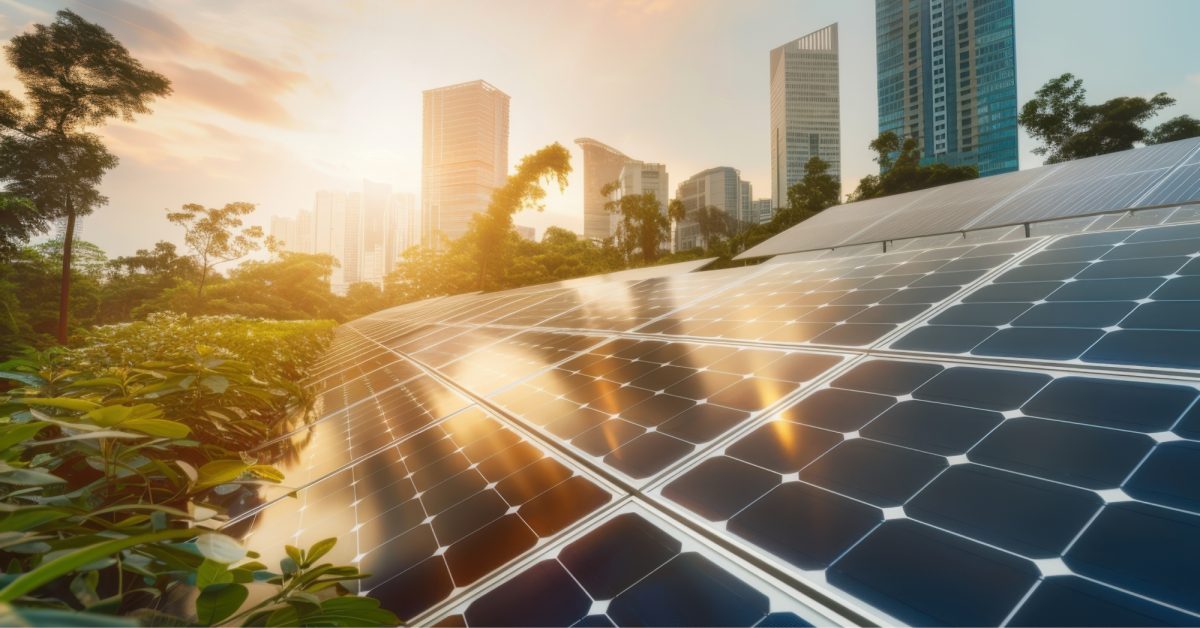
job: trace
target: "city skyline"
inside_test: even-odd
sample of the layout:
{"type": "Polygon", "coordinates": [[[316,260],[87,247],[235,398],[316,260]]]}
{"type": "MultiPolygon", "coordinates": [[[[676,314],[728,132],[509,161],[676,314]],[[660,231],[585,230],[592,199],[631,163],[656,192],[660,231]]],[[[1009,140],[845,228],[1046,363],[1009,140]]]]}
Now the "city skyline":
{"type": "MultiPolygon", "coordinates": [[[[264,7],[229,0],[213,11],[122,2],[7,3],[0,7],[0,36],[10,37],[64,5],[110,29],[149,65],[173,78],[177,93],[154,106],[155,115],[109,126],[101,133],[123,161],[101,185],[111,202],[88,221],[87,237],[115,254],[130,254],[138,242],[181,239],[162,211],[192,201],[215,207],[239,199],[259,204],[255,225],[310,207],[315,190],[351,187],[363,177],[391,184],[396,191],[419,191],[421,90],[481,78],[502,87],[513,99],[510,162],[556,140],[572,150],[574,170],[566,192],[548,194],[546,214],[517,217],[517,222],[543,229],[552,223],[583,232],[582,151],[570,142],[578,136],[594,137],[631,155],[663,162],[673,173],[691,173],[722,164],[735,167],[760,190],[769,190],[769,148],[766,144],[768,75],[764,60],[770,49],[828,23],[838,22],[841,43],[843,191],[875,168],[865,144],[877,133],[874,2],[694,4],[663,1],[488,5],[467,13],[448,5],[361,6],[356,8],[305,5],[263,21],[264,7]],[[271,24],[254,38],[240,38],[220,27],[230,18],[271,24]],[[470,40],[437,41],[430,33],[458,29],[470,40]],[[529,11],[540,11],[554,30],[519,19],[529,11]],[[622,45],[632,38],[645,46],[622,45]]],[[[1165,118],[1200,109],[1200,74],[1173,50],[1200,11],[1195,3],[1162,1],[1133,7],[1121,2],[1016,2],[1019,103],[1049,78],[1069,70],[1085,80],[1091,101],[1166,91],[1178,101],[1165,118]],[[1057,31],[1067,20],[1073,23],[1071,48],[1058,45],[1057,31]]],[[[1034,144],[1022,137],[1021,165],[1027,169],[1042,162],[1028,153],[1034,144]]],[[[0,79],[13,89],[16,81],[7,68],[0,79]]]]}

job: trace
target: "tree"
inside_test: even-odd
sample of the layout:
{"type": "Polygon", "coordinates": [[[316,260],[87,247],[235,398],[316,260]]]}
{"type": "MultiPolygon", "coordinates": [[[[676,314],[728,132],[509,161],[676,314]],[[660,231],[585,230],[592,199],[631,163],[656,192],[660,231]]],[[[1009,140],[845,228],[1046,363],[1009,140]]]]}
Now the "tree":
{"type": "Polygon", "coordinates": [[[1200,136],[1200,120],[1187,115],[1182,115],[1166,121],[1156,127],[1146,139],[1146,144],[1158,144],[1187,139],[1200,136]]]}
{"type": "Polygon", "coordinates": [[[255,211],[255,205],[245,202],[228,203],[222,208],[206,208],[199,204],[184,204],[179,212],[168,211],[167,220],[183,227],[185,232],[185,242],[197,258],[200,274],[197,290],[197,298],[202,297],[208,273],[217,265],[242,258],[262,247],[263,232],[260,226],[243,227],[242,217],[255,211]]]}
{"type": "Polygon", "coordinates": [[[567,177],[571,171],[569,151],[556,142],[522,158],[515,173],[509,176],[504,186],[495,190],[486,212],[475,217],[471,236],[475,239],[479,289],[493,289],[501,283],[510,248],[506,246],[508,233],[513,230],[512,216],[519,211],[530,209],[540,211],[544,208],[541,203],[546,194],[544,183],[557,182],[560,192],[567,186],[567,177]]]}
{"type": "Polygon", "coordinates": [[[148,103],[156,97],[170,94],[170,83],[164,76],[144,68],[108,31],[68,10],[61,10],[51,25],[35,25],[32,31],[15,36],[6,47],[6,54],[26,92],[26,105],[7,92],[0,92],[0,179],[6,183],[9,192],[30,200],[38,212],[19,221],[25,238],[32,232],[45,231],[51,221],[61,219],[65,224],[59,298],[59,317],[56,333],[59,343],[66,343],[68,331],[72,253],[77,218],[108,202],[96,189],[103,174],[117,165],[117,158],[109,153],[96,135],[83,131],[117,117],[131,121],[134,114],[149,112],[148,103]]]}
{"type": "MultiPolygon", "coordinates": [[[[624,194],[617,200],[606,203],[605,207],[611,213],[617,213],[622,217],[618,227],[618,238],[621,243],[621,248],[627,257],[631,257],[635,252],[640,252],[642,262],[648,264],[657,259],[662,242],[669,237],[671,224],[667,214],[662,211],[661,204],[653,192],[639,194],[624,194]]],[[[608,196],[616,191],[616,183],[609,183],[602,188],[601,192],[608,196]]]]}
{"type": "Polygon", "coordinates": [[[840,183],[838,179],[829,174],[830,164],[814,154],[805,164],[805,176],[787,190],[788,204],[787,210],[795,214],[802,212],[818,212],[840,202],[840,183]]]}
{"type": "Polygon", "coordinates": [[[1082,80],[1068,72],[1050,80],[1036,91],[1034,98],[1023,105],[1017,121],[1042,145],[1032,149],[1035,154],[1046,156],[1046,163],[1055,163],[1131,149],[1139,143],[1161,143],[1200,135],[1200,122],[1187,116],[1181,116],[1164,123],[1152,131],[1142,125],[1176,101],[1163,91],[1149,98],[1135,97],[1117,97],[1098,104],[1088,104],[1082,80]]]}
{"type": "Polygon", "coordinates": [[[732,220],[726,212],[717,207],[709,205],[698,209],[693,214],[706,250],[711,249],[713,245],[713,239],[730,235],[733,230],[732,220]]]}
{"type": "Polygon", "coordinates": [[[919,145],[915,138],[909,137],[902,140],[892,131],[882,133],[868,145],[877,155],[875,160],[880,166],[880,175],[868,175],[862,179],[854,192],[850,195],[849,200],[858,201],[918,190],[978,178],[978,171],[973,165],[952,166],[938,162],[922,166],[919,145]]]}
{"type": "Polygon", "coordinates": [[[675,235],[675,239],[672,243],[672,248],[673,252],[677,245],[678,233],[679,225],[686,217],[686,207],[680,199],[676,198],[671,200],[668,204],[668,217],[672,225],[671,230],[675,235]]]}

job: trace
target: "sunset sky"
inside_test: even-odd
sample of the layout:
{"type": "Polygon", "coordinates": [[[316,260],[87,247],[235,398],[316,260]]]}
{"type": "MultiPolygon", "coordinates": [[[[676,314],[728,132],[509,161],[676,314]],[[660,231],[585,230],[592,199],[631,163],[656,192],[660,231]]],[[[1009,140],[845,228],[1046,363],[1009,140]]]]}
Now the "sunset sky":
{"type": "MultiPolygon", "coordinates": [[[[589,135],[634,157],[666,164],[672,185],[709,166],[734,166],[753,184],[755,198],[769,197],[768,104],[768,50],[837,20],[840,26],[844,190],[875,169],[866,144],[876,133],[874,0],[665,0],[322,2],[169,1],[146,3],[111,0],[36,2],[0,0],[0,35],[6,40],[66,6],[111,30],[143,63],[171,78],[175,93],[131,124],[116,123],[101,131],[122,163],[102,184],[111,203],[84,222],[84,236],[116,256],[151,246],[156,239],[180,239],[162,211],[191,201],[212,205],[241,200],[258,203],[257,224],[312,206],[314,191],[324,188],[356,189],[363,177],[392,184],[399,191],[420,192],[421,90],[481,78],[511,95],[510,163],[555,140],[571,147],[576,171],[565,194],[551,194],[544,215],[518,216],[518,224],[582,229],[581,154],[571,140],[589,135]]],[[[1166,115],[1200,115],[1200,64],[1193,44],[1200,3],[1193,0],[1016,0],[1018,96],[1024,103],[1045,80],[1069,70],[1084,79],[1092,100],[1165,91],[1179,101],[1166,115]]],[[[0,86],[21,93],[9,66],[0,69],[0,86]]],[[[1040,165],[1022,138],[1022,169],[1040,165]]]]}

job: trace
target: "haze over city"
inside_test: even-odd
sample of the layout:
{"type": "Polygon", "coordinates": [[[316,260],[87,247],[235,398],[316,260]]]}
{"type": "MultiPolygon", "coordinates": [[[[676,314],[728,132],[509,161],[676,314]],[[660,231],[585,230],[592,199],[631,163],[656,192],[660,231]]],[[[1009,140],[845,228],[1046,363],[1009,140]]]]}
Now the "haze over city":
{"type": "MultiPolygon", "coordinates": [[[[673,184],[714,165],[738,168],[758,198],[770,197],[768,50],[833,22],[839,23],[843,193],[851,191],[860,177],[878,171],[866,146],[877,132],[874,2],[866,0],[830,3],[811,1],[589,0],[585,2],[526,2],[290,3],[284,12],[275,4],[233,1],[146,3],[114,1],[65,2],[65,6],[111,30],[142,62],[172,79],[175,92],[133,123],[113,122],[101,132],[122,161],[100,186],[111,204],[85,227],[85,237],[117,256],[159,239],[178,240],[178,232],[163,219],[163,210],[192,201],[214,206],[241,199],[260,205],[251,222],[268,226],[272,215],[290,216],[313,207],[314,192],[326,188],[359,189],[363,178],[390,184],[396,191],[420,194],[422,90],[482,78],[511,96],[509,163],[555,140],[570,148],[575,169],[565,192],[551,191],[543,214],[518,214],[516,222],[539,230],[555,224],[582,233],[582,155],[573,138],[594,137],[636,158],[666,164],[673,184]],[[228,24],[253,25],[232,31],[228,24]]],[[[1200,107],[1200,68],[1181,46],[1200,17],[1200,3],[1181,0],[1133,3],[1110,0],[1016,1],[1018,102],[1025,102],[1047,79],[1069,71],[1084,79],[1091,99],[1166,91],[1178,102],[1163,118],[1200,107]]],[[[0,4],[0,37],[7,39],[53,14],[60,4],[10,0],[0,4]]],[[[1021,168],[1041,164],[1023,133],[1021,168]]],[[[10,66],[0,70],[0,87],[20,92],[10,66]]]]}

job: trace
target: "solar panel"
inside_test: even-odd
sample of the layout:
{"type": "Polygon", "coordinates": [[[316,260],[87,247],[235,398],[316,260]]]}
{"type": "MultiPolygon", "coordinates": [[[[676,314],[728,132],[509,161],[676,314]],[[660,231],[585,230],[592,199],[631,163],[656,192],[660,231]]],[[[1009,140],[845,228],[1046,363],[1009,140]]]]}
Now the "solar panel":
{"type": "Polygon", "coordinates": [[[1200,201],[1200,138],[1184,140],[989,177],[919,191],[831,207],[812,218],[736,256],[741,259],[899,239],[1066,218],[1081,215],[1200,201]]]}
{"type": "Polygon", "coordinates": [[[261,447],[256,455],[279,462],[289,486],[264,489],[257,503],[241,504],[227,528],[271,560],[281,545],[338,536],[336,561],[354,563],[373,575],[358,586],[411,623],[447,625],[934,625],[1196,625],[1200,611],[1200,387],[1200,204],[1173,205],[1187,195],[1200,144],[1187,142],[1023,173],[1021,190],[1006,194],[998,176],[979,189],[932,190],[867,206],[862,214],[829,213],[808,236],[826,243],[754,266],[696,273],[707,261],[408,304],[343,325],[307,384],[317,396],[316,419],[261,447]],[[884,202],[906,204],[913,225],[892,230],[884,202]],[[1133,195],[1157,206],[1097,214],[1133,195]],[[977,230],[936,234],[946,220],[977,224],[977,230]],[[1046,220],[1025,225],[982,226],[1013,215],[1046,220]],[[861,244],[834,237],[838,231],[881,239],[861,244]]]}

